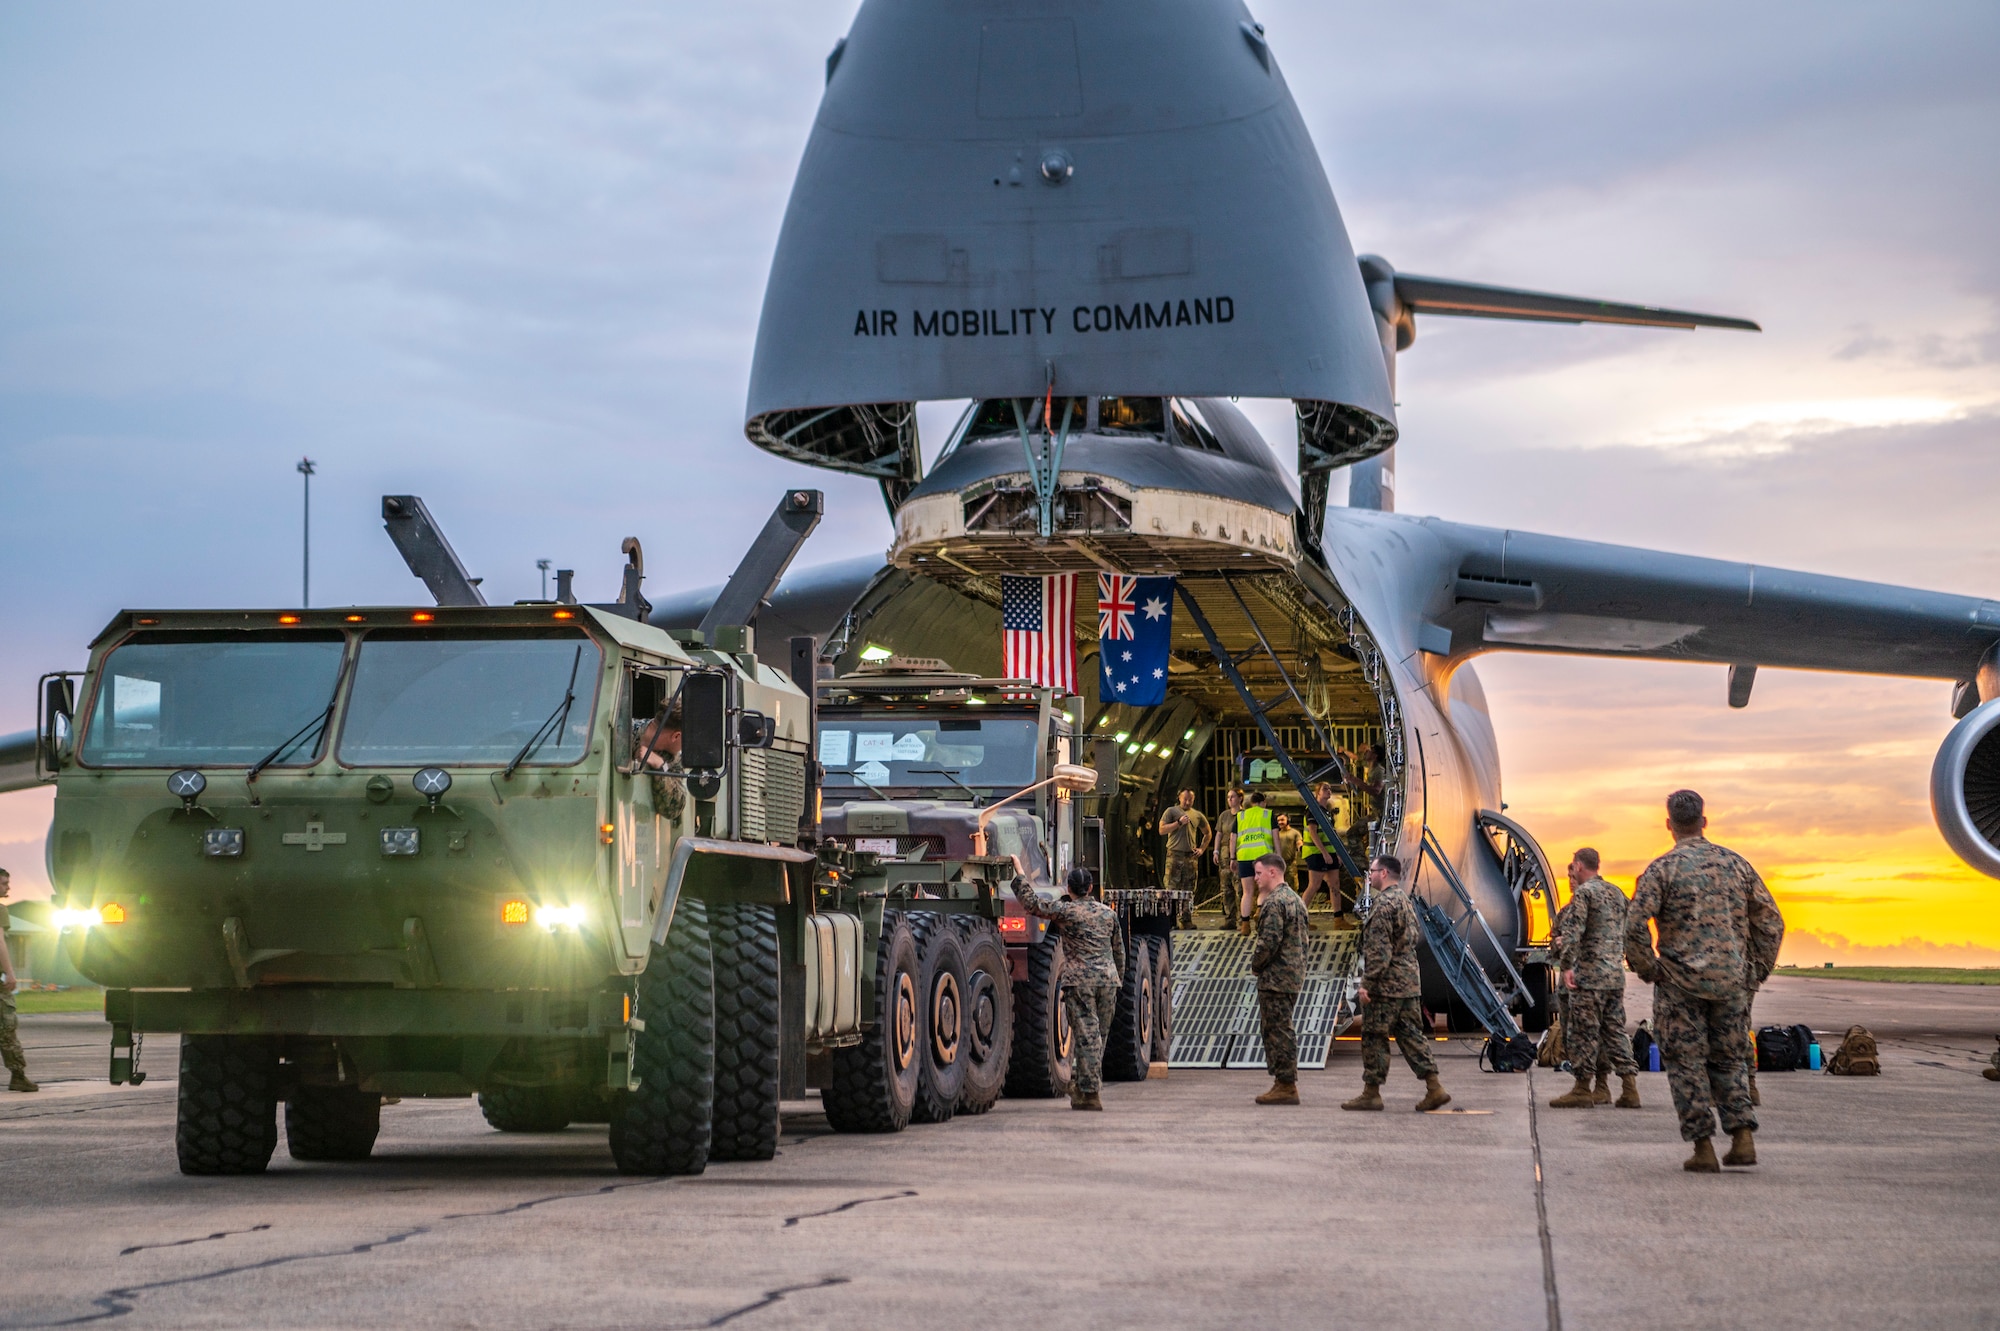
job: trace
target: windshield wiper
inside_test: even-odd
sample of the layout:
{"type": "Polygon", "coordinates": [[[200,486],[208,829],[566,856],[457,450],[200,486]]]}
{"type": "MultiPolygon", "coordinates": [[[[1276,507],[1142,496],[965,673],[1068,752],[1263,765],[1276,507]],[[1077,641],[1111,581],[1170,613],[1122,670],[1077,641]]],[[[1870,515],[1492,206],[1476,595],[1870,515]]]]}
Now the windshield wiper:
{"type": "Polygon", "coordinates": [[[249,767],[246,773],[246,785],[253,784],[263,769],[279,760],[309,735],[316,741],[330,720],[338,699],[347,668],[348,658],[344,653],[329,699],[321,711],[284,741],[249,767]]]}
{"type": "Polygon", "coordinates": [[[885,802],[894,802],[892,797],[867,780],[852,772],[842,772],[836,774],[847,777],[851,781],[859,784],[865,787],[885,802]]]}
{"type": "Polygon", "coordinates": [[[552,713],[530,737],[503,770],[502,779],[510,779],[517,767],[552,734],[560,734],[575,700],[575,684],[581,657],[581,646],[578,646],[573,660],[572,669],[564,698],[552,713]]]}
{"type": "Polygon", "coordinates": [[[981,794],[965,783],[952,770],[941,768],[931,769],[906,769],[910,774],[923,775],[942,775],[968,794],[975,809],[983,806],[983,800],[981,794]]]}

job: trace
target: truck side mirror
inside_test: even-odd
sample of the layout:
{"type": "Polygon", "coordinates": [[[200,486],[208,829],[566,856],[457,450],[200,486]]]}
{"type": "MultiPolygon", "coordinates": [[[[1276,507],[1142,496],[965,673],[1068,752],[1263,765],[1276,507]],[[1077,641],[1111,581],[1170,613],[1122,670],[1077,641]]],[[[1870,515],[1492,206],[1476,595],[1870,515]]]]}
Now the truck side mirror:
{"type": "Polygon", "coordinates": [[[1099,738],[1093,741],[1093,763],[1096,773],[1096,782],[1093,793],[1104,795],[1116,794],[1118,787],[1119,761],[1119,744],[1115,740],[1099,738]]]}
{"type": "Polygon", "coordinates": [[[729,678],[722,673],[692,673],[687,678],[681,691],[684,723],[681,759],[683,768],[692,771],[720,771],[726,766],[729,710],[729,678]]]}
{"type": "Polygon", "coordinates": [[[767,748],[771,746],[775,737],[775,724],[769,716],[757,711],[745,710],[738,713],[737,734],[737,745],[744,748],[767,748]]]}
{"type": "Polygon", "coordinates": [[[41,740],[44,766],[52,772],[59,764],[62,747],[73,730],[75,701],[73,680],[63,674],[45,678],[43,683],[41,740]]]}

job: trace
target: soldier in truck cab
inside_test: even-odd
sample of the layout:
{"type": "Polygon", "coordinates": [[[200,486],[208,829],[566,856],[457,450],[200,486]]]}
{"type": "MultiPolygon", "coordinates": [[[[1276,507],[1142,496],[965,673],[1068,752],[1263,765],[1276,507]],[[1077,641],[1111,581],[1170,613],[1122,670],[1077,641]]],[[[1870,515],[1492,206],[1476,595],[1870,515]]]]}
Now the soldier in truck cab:
{"type": "Polygon", "coordinates": [[[686,803],[685,785],[678,778],[668,774],[679,769],[683,742],[683,721],[680,706],[676,703],[649,720],[634,723],[633,742],[633,759],[629,769],[632,775],[644,770],[650,778],[655,812],[677,824],[686,803]]]}

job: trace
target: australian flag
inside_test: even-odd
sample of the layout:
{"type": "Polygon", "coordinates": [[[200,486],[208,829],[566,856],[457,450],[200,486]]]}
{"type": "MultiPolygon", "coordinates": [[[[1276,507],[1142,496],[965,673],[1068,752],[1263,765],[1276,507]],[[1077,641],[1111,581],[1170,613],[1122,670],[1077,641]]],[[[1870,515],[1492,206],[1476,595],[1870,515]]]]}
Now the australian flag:
{"type": "Polygon", "coordinates": [[[1165,701],[1175,579],[1170,576],[1146,577],[1099,573],[1100,700],[1136,706],[1156,705],[1165,701]]]}

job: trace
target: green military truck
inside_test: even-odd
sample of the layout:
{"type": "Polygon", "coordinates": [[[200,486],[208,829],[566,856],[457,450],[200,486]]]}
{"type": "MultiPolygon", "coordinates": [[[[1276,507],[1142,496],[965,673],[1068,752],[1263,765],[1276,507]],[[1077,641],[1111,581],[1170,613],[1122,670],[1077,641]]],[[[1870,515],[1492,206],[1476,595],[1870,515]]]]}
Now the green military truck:
{"type": "MultiPolygon", "coordinates": [[[[818,834],[810,639],[794,640],[792,676],[757,661],[748,623],[821,512],[818,492],[790,492],[701,628],[670,633],[647,623],[636,540],[618,603],[579,605],[560,576],[557,600],[488,606],[416,496],[384,497],[384,523],[437,605],[246,611],[123,611],[96,637],[84,672],[43,679],[33,764],[57,792],[48,848],[62,948],[83,974],[106,987],[113,1083],[141,1082],[147,1034],[180,1035],[176,1151],[184,1173],[261,1172],[276,1149],[279,1106],[294,1159],[359,1160],[371,1154],[385,1101],[475,1095],[495,1128],[526,1132],[606,1121],[615,1164],[626,1173],[673,1174],[775,1153],[781,1100],[816,1086],[835,1129],[878,1132],[988,1108],[1002,1091],[1059,1093],[1066,1036],[1045,995],[1036,1056],[1016,1063],[1014,1003],[1030,947],[1046,973],[1050,944],[1007,897],[1015,845],[1027,850],[1044,884],[1046,854],[1031,805],[982,810],[996,853],[927,860],[818,834]]],[[[1044,761],[1031,773],[1043,787],[1088,788],[1095,772],[1044,761]]]]}

